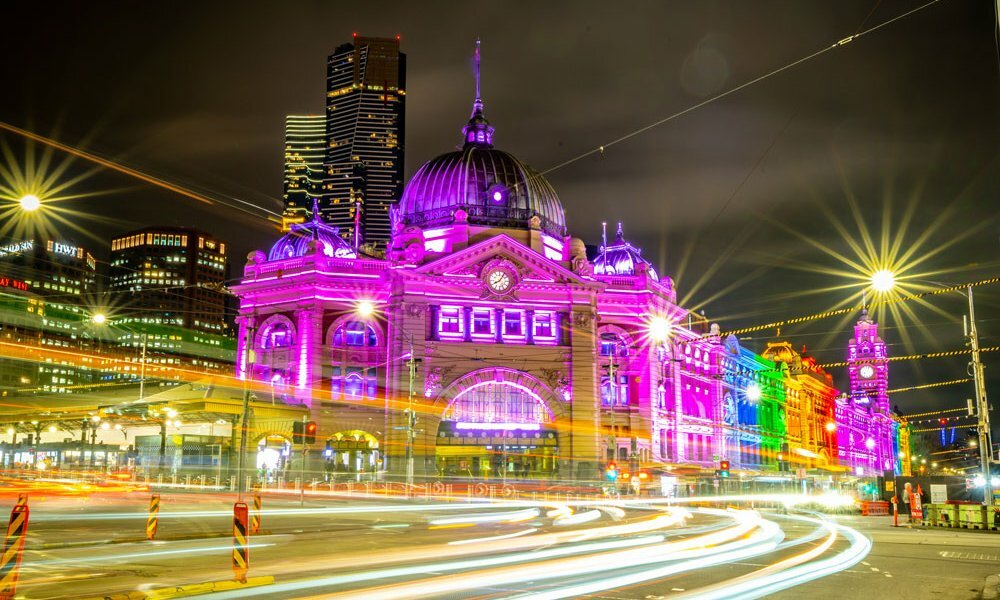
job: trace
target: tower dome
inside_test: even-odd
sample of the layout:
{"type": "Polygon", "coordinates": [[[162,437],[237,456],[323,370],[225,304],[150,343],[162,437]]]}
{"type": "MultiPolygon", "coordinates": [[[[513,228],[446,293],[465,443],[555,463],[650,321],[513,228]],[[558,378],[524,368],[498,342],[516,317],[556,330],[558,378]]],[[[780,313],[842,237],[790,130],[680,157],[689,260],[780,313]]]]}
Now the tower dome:
{"type": "Polygon", "coordinates": [[[652,264],[641,256],[641,250],[624,239],[622,224],[618,222],[618,227],[614,243],[608,244],[605,235],[598,254],[593,261],[594,275],[634,275],[645,269],[653,279],[659,279],[652,264]]]}
{"type": "Polygon", "coordinates": [[[314,198],[311,220],[301,223],[292,225],[290,231],[276,242],[271,248],[268,254],[268,261],[282,260],[302,256],[310,252],[312,244],[325,255],[332,258],[357,258],[357,253],[344,239],[339,236],[339,228],[321,222],[317,202],[314,198]]]}
{"type": "Polygon", "coordinates": [[[480,91],[479,62],[479,43],[477,39],[475,59],[476,71],[476,95],[470,120],[462,129],[465,142],[462,150],[443,154],[424,164],[408,182],[393,215],[394,224],[405,226],[413,225],[426,228],[452,224],[456,219],[456,211],[463,211],[465,220],[472,224],[497,227],[526,228],[531,227],[533,218],[538,217],[538,227],[551,234],[561,236],[565,235],[565,218],[562,206],[554,189],[540,174],[514,156],[493,147],[494,130],[485,117],[480,91]]]}

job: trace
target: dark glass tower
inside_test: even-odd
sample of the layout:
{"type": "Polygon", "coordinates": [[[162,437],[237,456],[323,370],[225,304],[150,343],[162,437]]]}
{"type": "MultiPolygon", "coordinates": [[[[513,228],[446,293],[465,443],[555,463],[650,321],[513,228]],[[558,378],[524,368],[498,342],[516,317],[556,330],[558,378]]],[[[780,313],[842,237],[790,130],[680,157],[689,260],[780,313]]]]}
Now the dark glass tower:
{"type": "Polygon", "coordinates": [[[323,186],[318,195],[321,216],[324,221],[339,228],[340,234],[352,244],[358,243],[370,250],[383,250],[390,237],[389,207],[401,197],[403,185],[405,91],[405,55],[399,51],[399,38],[370,38],[356,35],[351,43],[340,45],[327,60],[326,149],[323,186]]]}

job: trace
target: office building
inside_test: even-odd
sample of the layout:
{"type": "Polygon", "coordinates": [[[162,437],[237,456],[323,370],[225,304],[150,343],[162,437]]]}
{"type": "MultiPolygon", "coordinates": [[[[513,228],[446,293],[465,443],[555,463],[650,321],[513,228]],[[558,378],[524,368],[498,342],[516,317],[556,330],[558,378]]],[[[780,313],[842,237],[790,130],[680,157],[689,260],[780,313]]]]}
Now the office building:
{"type": "Polygon", "coordinates": [[[122,235],[112,240],[109,284],[116,323],[175,327],[218,334],[226,333],[225,296],[222,287],[226,279],[228,260],[226,244],[210,235],[193,229],[169,227],[150,227],[122,235]]]}
{"type": "Polygon", "coordinates": [[[282,221],[282,231],[289,231],[292,224],[305,222],[311,214],[312,199],[316,197],[322,187],[326,152],[326,117],[322,115],[291,115],[286,118],[284,164],[284,182],[283,189],[284,211],[282,221]]]}

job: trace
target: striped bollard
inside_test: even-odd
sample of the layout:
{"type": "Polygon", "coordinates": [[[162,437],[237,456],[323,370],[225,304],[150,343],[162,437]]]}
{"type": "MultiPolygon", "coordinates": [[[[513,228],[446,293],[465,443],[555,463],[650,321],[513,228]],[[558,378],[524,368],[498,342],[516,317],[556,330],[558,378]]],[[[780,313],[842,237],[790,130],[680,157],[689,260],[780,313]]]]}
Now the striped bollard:
{"type": "Polygon", "coordinates": [[[233,532],[234,544],[232,554],[232,566],[236,580],[242,583],[246,582],[247,575],[249,567],[249,542],[248,519],[248,508],[246,503],[240,502],[234,503],[233,532]]]}
{"type": "Polygon", "coordinates": [[[18,504],[12,510],[6,534],[0,555],[0,599],[9,600],[14,597],[16,585],[24,547],[29,518],[29,509],[27,504],[18,504]]]}
{"type": "Polygon", "coordinates": [[[250,529],[251,533],[255,534],[259,532],[261,523],[261,514],[262,500],[259,492],[255,492],[253,495],[253,512],[251,518],[251,525],[250,529]]]}
{"type": "Polygon", "coordinates": [[[155,494],[150,497],[149,514],[146,526],[146,536],[149,541],[154,539],[158,529],[158,515],[160,507],[160,495],[155,494]]]}
{"type": "Polygon", "coordinates": [[[18,499],[16,505],[17,506],[27,506],[28,499],[28,495],[25,493],[19,493],[18,495],[18,499]]]}

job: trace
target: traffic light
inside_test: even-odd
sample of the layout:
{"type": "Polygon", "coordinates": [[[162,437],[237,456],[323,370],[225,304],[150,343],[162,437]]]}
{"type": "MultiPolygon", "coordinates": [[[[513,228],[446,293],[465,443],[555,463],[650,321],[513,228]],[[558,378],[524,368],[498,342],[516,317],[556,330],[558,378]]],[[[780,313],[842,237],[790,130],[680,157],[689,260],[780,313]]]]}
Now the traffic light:
{"type": "Polygon", "coordinates": [[[721,478],[730,478],[730,462],[727,460],[723,460],[719,462],[719,467],[718,476],[721,478]]]}
{"type": "Polygon", "coordinates": [[[617,465],[613,462],[611,462],[607,465],[605,473],[607,480],[612,481],[616,481],[618,477],[617,465]]]}
{"type": "Polygon", "coordinates": [[[301,421],[293,421],[293,431],[292,440],[293,444],[299,445],[303,443],[305,423],[301,421]]]}
{"type": "Polygon", "coordinates": [[[304,438],[303,443],[307,444],[311,444],[315,442],[317,430],[317,426],[316,422],[309,422],[305,423],[304,438]]]}

